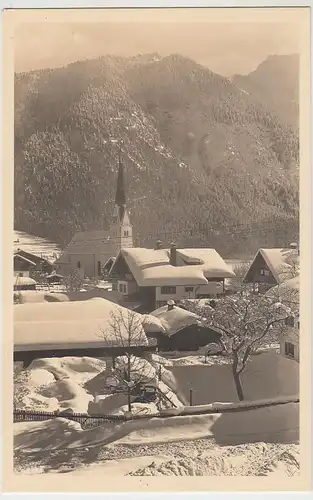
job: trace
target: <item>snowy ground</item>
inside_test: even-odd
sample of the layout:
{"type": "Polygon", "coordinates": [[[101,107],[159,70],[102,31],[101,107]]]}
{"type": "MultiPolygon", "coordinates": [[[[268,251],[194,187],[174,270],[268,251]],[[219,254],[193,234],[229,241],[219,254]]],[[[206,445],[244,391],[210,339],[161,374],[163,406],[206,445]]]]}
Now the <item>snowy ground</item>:
{"type": "Polygon", "coordinates": [[[249,411],[237,414],[219,415],[209,415],[160,419],[153,419],[143,422],[128,422],[124,424],[109,424],[84,432],[79,424],[60,418],[44,422],[29,422],[14,424],[15,436],[15,471],[21,473],[34,473],[76,471],[84,467],[99,465],[105,466],[100,473],[108,473],[125,474],[125,463],[131,475],[265,475],[276,473],[288,475],[299,475],[299,451],[297,427],[297,405],[288,404],[277,407],[249,411]],[[145,464],[138,464],[138,458],[146,457],[145,464]],[[225,444],[220,444],[221,437],[225,444]]]}
{"type": "MultiPolygon", "coordinates": [[[[176,417],[160,419],[152,418],[144,422],[110,423],[84,431],[78,423],[60,418],[42,422],[23,422],[14,424],[15,471],[23,473],[78,471],[88,466],[88,474],[157,475],[257,475],[280,474],[287,476],[299,474],[299,405],[294,402],[283,405],[236,413],[176,417]]],[[[103,380],[101,376],[106,367],[106,361],[92,358],[69,358],[35,360],[28,370],[15,373],[15,398],[20,408],[52,410],[70,408],[77,412],[87,412],[96,394],[103,392],[103,380]]],[[[161,364],[163,390],[172,397],[181,397],[181,388],[177,386],[175,371],[179,369],[185,375],[177,382],[184,383],[187,379],[186,392],[192,373],[197,374],[192,383],[199,379],[205,391],[197,396],[206,399],[210,393],[214,401],[236,401],[236,394],[231,390],[227,399],[229,388],[227,359],[214,357],[205,366],[203,354],[180,353],[175,356],[172,352],[170,357],[150,356],[151,368],[154,373],[161,364]],[[226,388],[225,397],[214,397],[216,387],[218,395],[226,388]],[[213,373],[215,369],[223,370],[217,378],[213,373]],[[227,375],[223,383],[221,376],[222,372],[227,375]]],[[[282,358],[273,350],[256,357],[250,364],[249,386],[246,380],[244,387],[254,400],[264,396],[264,385],[269,397],[296,394],[298,363],[282,358]]],[[[155,405],[139,405],[134,408],[136,413],[144,411],[152,415],[156,413],[155,405]]],[[[124,413],[127,408],[123,402],[117,402],[111,413],[124,413]]],[[[205,400],[193,404],[202,404],[212,402],[205,400]]],[[[106,395],[102,395],[99,400],[105,402],[106,395]]]]}

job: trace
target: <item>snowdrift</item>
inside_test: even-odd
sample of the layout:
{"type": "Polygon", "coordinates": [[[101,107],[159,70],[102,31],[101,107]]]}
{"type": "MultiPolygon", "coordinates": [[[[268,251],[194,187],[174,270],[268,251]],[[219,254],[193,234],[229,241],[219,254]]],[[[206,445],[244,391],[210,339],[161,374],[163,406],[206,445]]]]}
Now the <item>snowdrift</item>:
{"type": "Polygon", "coordinates": [[[83,413],[87,413],[89,404],[93,400],[93,396],[85,390],[84,385],[97,375],[105,370],[106,366],[105,362],[95,358],[85,357],[65,357],[63,358],[47,358],[37,359],[32,362],[29,367],[24,373],[26,374],[25,381],[20,385],[19,389],[21,393],[25,393],[17,407],[19,409],[26,409],[52,411],[70,409],[74,412],[83,413]]]}

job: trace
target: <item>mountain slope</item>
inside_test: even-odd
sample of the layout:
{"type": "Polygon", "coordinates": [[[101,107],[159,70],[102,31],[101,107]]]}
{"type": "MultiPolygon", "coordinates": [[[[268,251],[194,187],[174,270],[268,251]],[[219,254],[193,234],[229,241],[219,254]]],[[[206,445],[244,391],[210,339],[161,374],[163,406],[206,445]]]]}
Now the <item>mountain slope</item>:
{"type": "Polygon", "coordinates": [[[228,80],[185,58],[175,55],[163,58],[154,54],[129,59],[108,57],[72,64],[65,68],[16,75],[15,90],[15,227],[66,242],[76,230],[98,228],[108,224],[112,214],[118,154],[117,140],[121,140],[122,160],[125,165],[129,203],[138,244],[152,245],[158,236],[165,241],[174,238],[178,244],[212,245],[226,253],[246,249],[246,238],[251,239],[251,228],[263,226],[263,232],[253,232],[252,252],[260,241],[281,244],[281,238],[295,239],[298,225],[298,136],[289,128],[284,126],[255,100],[228,80]],[[245,231],[235,231],[239,223],[245,231]],[[284,231],[278,235],[277,225],[284,231]]]}
{"type": "Polygon", "coordinates": [[[299,127],[299,72],[300,58],[298,54],[290,55],[276,55],[270,56],[263,62],[259,65],[255,71],[245,76],[235,75],[232,80],[235,85],[244,90],[269,109],[273,110],[277,115],[281,122],[289,125],[296,129],[299,127]]]}

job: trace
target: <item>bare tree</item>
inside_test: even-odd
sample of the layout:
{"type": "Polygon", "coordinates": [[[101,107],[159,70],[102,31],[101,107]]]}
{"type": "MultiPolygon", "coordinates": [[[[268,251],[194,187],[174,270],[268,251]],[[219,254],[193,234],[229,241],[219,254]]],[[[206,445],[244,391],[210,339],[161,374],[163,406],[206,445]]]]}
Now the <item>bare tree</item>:
{"type": "Polygon", "coordinates": [[[101,332],[102,335],[111,346],[120,347],[124,354],[115,360],[114,374],[127,394],[128,402],[128,411],[131,412],[131,406],[132,396],[138,393],[141,387],[156,382],[157,374],[155,368],[146,359],[133,354],[134,349],[141,346],[148,345],[148,341],[143,328],[144,317],[139,314],[132,311],[121,308],[117,308],[110,315],[109,325],[107,330],[101,332]]]}
{"type": "Polygon", "coordinates": [[[286,290],[283,297],[278,291],[272,294],[254,294],[248,288],[243,286],[240,292],[233,295],[215,301],[213,306],[198,306],[198,314],[211,326],[218,330],[221,334],[220,344],[223,350],[232,359],[232,372],[238,397],[240,401],[244,400],[244,394],[241,377],[251,355],[269,340],[277,340],[278,336],[285,328],[285,321],[298,306],[297,292],[293,290],[286,290]]]}
{"type": "Polygon", "coordinates": [[[300,267],[299,250],[296,248],[292,248],[289,250],[287,250],[287,254],[285,260],[285,264],[279,268],[278,273],[280,283],[283,283],[297,276],[299,276],[300,272],[300,267]]]}
{"type": "Polygon", "coordinates": [[[231,291],[231,292],[235,293],[241,289],[242,287],[243,281],[245,276],[251,265],[251,261],[243,261],[234,266],[233,271],[235,273],[235,277],[233,278],[228,279],[229,287],[231,291]]]}
{"type": "Polygon", "coordinates": [[[84,280],[81,276],[78,270],[74,270],[70,275],[64,277],[62,281],[63,284],[68,292],[80,291],[83,285],[84,281],[84,280]]]}

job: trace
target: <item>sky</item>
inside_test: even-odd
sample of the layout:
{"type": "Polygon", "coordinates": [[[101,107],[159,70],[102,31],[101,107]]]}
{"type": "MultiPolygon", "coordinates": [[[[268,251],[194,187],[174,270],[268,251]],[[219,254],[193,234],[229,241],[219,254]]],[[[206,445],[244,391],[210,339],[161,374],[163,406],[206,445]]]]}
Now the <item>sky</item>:
{"type": "Polygon", "coordinates": [[[246,74],[254,70],[268,55],[279,54],[292,54],[298,52],[299,30],[289,22],[204,22],[200,23],[190,22],[179,23],[171,22],[149,22],[142,23],[108,22],[78,23],[50,22],[22,23],[16,28],[14,40],[15,44],[15,71],[22,72],[36,69],[60,67],[79,60],[95,58],[108,54],[127,56],[156,52],[163,56],[175,53],[188,57],[222,75],[227,77],[237,74],[246,74]]]}

